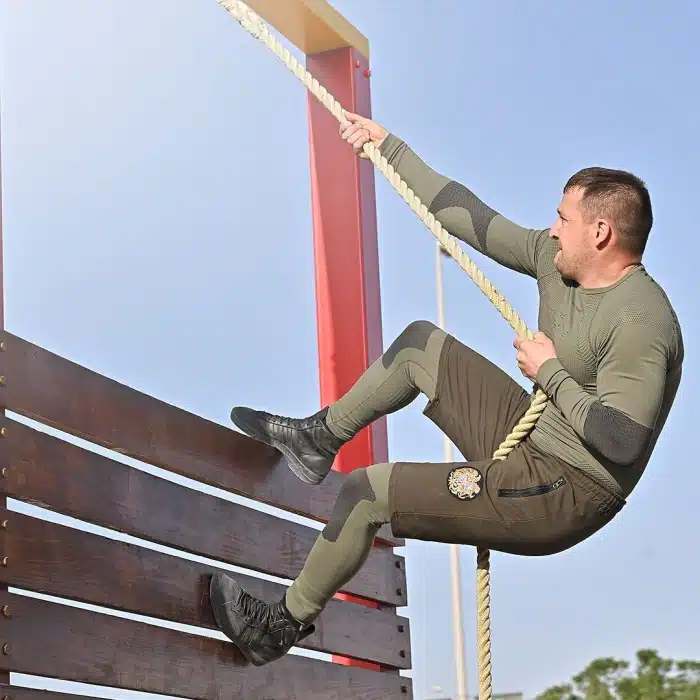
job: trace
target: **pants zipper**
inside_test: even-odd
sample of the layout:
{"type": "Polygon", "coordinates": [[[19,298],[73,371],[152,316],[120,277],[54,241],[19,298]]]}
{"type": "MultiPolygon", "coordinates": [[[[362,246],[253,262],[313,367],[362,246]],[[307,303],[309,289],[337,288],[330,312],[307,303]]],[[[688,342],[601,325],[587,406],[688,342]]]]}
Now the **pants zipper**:
{"type": "Polygon", "coordinates": [[[498,497],[523,497],[534,496],[544,494],[560,488],[566,483],[565,477],[561,477],[551,484],[540,485],[521,489],[498,489],[498,497]]]}

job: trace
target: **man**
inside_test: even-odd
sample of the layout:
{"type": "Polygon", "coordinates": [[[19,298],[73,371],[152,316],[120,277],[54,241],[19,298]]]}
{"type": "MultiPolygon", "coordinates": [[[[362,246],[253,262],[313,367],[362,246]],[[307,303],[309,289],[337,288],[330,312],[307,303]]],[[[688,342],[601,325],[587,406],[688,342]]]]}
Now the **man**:
{"type": "Polygon", "coordinates": [[[301,572],[281,601],[273,605],[253,598],[231,577],[216,575],[211,581],[211,602],[218,624],[252,663],[263,664],[281,656],[313,629],[312,622],[327,602],[363,565],[378,527],[390,522],[395,536],[475,545],[522,555],[544,555],[570,548],[608,523],[621,508],[643,472],[673,402],[681,376],[683,342],[677,318],[664,292],[640,263],[652,222],[651,201],[643,181],[626,172],[592,167],[574,174],[565,186],[554,224],[547,231],[520,228],[483,203],[468,188],[433,171],[402,141],[369,119],[348,113],[340,134],[358,153],[371,140],[435,216],[454,235],[501,264],[537,279],[540,295],[539,332],[533,340],[515,339],[519,369],[546,392],[550,400],[531,434],[501,462],[490,457],[529,407],[530,396],[499,368],[428,321],[412,322],[342,398],[309,418],[294,419],[238,407],[231,412],[234,423],[246,433],[281,450],[297,477],[314,485],[325,477],[340,446],[377,418],[402,408],[422,393],[429,400],[424,413],[450,437],[469,462],[446,464],[389,463],[356,470],[346,477],[329,522],[316,541],[301,572]]]}

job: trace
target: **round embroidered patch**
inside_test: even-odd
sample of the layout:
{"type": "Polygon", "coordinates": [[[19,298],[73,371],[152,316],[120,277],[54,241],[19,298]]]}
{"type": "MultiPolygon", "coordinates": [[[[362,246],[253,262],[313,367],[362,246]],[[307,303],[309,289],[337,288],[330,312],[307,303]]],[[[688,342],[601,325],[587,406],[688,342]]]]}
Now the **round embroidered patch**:
{"type": "Polygon", "coordinates": [[[482,477],[479,471],[472,467],[460,467],[450,471],[447,480],[447,484],[449,492],[456,497],[462,500],[469,500],[474,498],[480,493],[481,488],[478,484],[482,477]]]}

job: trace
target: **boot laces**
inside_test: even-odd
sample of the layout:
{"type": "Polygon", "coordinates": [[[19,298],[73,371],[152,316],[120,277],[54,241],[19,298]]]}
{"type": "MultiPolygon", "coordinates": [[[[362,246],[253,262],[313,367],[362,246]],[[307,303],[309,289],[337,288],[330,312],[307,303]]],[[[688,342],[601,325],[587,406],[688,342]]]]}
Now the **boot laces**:
{"type": "Polygon", "coordinates": [[[267,413],[267,420],[282,426],[298,429],[303,429],[316,427],[318,422],[318,418],[316,415],[305,418],[296,418],[271,414],[267,413]]]}
{"type": "Polygon", "coordinates": [[[239,602],[242,613],[257,627],[262,627],[269,629],[272,623],[284,617],[279,609],[279,604],[270,604],[260,601],[244,592],[239,602]]]}

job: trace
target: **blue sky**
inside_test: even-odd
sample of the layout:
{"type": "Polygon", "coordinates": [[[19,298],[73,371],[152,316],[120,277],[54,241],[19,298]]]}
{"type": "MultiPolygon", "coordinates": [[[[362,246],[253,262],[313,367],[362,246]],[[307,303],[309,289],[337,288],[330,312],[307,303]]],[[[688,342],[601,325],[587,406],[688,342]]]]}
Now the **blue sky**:
{"type": "MultiPolygon", "coordinates": [[[[7,328],[120,381],[226,425],[231,404],[243,403],[298,416],[317,409],[318,397],[305,95],[291,75],[212,1],[4,0],[0,4],[2,148],[7,328]]],[[[592,164],[628,169],[646,179],[656,217],[644,264],[668,294],[681,320],[686,346],[684,378],[671,416],[646,473],[624,510],[605,530],[568,552],[541,560],[493,555],[493,641],[495,691],[524,691],[527,697],[568,678],[597,655],[628,657],[646,645],[674,658],[699,658],[697,497],[700,477],[690,439],[698,413],[697,202],[700,50],[697,45],[698,5],[690,2],[487,2],[335,0],[333,4],[370,39],[374,117],[403,138],[436,169],[470,186],[492,206],[526,226],[550,224],[563,184],[572,172],[592,164]]],[[[435,317],[433,240],[379,175],[377,192],[385,346],[410,320],[435,317]]],[[[407,547],[415,698],[454,693],[447,547],[411,541],[407,547]]],[[[518,378],[511,331],[462,272],[448,264],[446,275],[448,330],[518,378]]],[[[442,441],[418,401],[389,420],[391,458],[440,461],[442,441]]],[[[475,255],[488,275],[536,329],[536,289],[532,282],[475,255]]],[[[463,561],[470,681],[474,692],[473,551],[464,547],[463,561]]]]}

